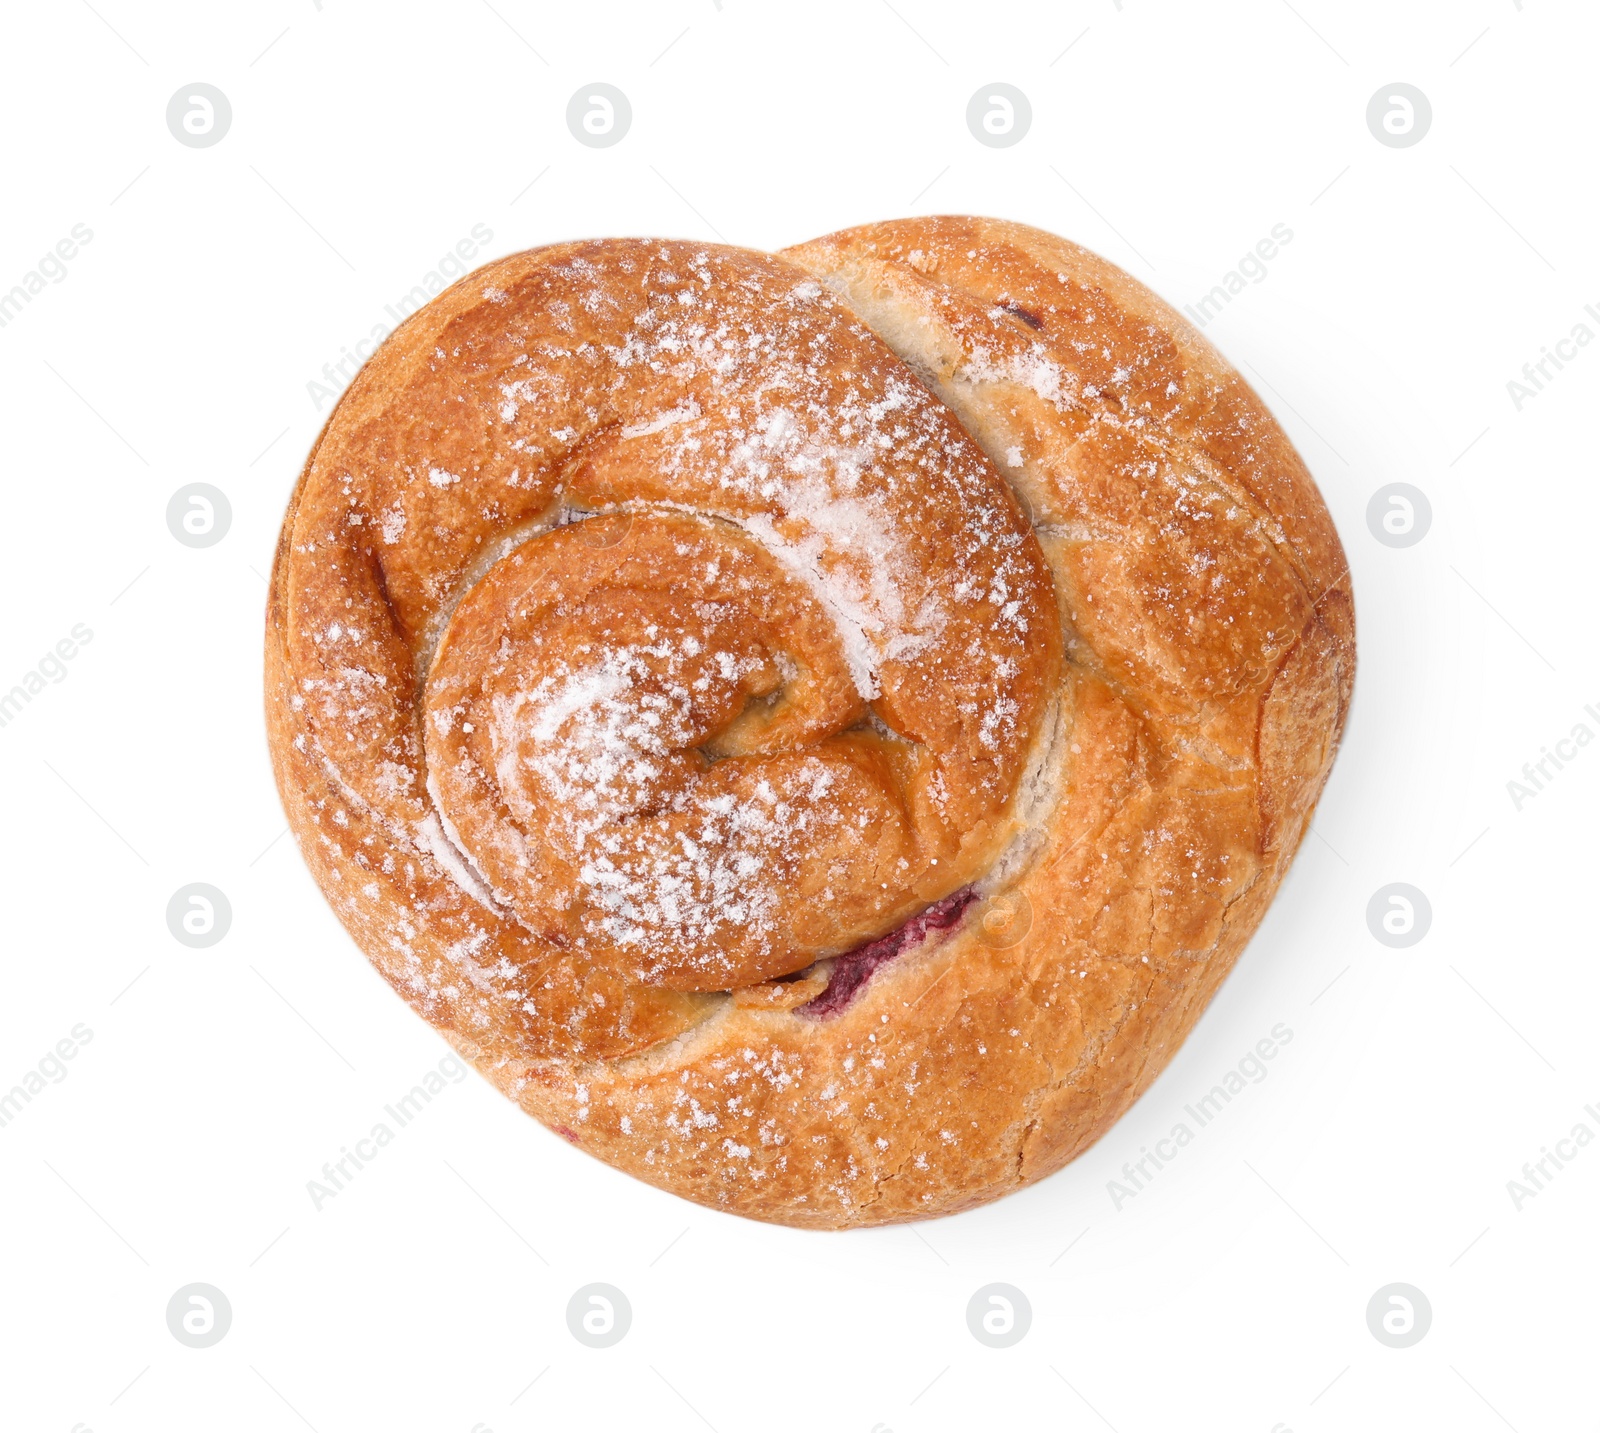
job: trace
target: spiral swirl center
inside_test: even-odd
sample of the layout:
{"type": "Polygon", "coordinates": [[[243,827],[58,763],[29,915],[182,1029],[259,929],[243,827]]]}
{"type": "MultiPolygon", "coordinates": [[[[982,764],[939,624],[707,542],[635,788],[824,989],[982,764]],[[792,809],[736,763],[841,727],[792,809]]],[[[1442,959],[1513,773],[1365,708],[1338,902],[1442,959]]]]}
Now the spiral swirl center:
{"type": "Polygon", "coordinates": [[[920,901],[948,841],[913,820],[914,788],[930,754],[881,726],[868,727],[837,630],[812,593],[732,523],[660,510],[646,516],[601,517],[551,530],[500,561],[457,608],[435,658],[426,696],[428,762],[444,814],[492,887],[531,929],[642,979],[684,989],[722,989],[789,972],[869,935],[920,901]],[[592,525],[625,527],[616,545],[597,541],[592,525]]]}

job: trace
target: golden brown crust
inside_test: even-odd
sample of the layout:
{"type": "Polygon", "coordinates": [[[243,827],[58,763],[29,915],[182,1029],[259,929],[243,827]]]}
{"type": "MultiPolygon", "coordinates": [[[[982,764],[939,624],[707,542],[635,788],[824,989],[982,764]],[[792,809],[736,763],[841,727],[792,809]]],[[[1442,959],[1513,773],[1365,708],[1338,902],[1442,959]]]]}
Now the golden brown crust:
{"type": "MultiPolygon", "coordinates": [[[[1004,473],[1032,519],[1059,613],[1031,625],[1050,675],[1058,631],[1066,658],[1005,782],[1009,814],[976,858],[982,900],[953,928],[882,964],[848,1007],[824,1020],[808,1015],[828,970],[752,985],[733,998],[674,992],[544,946],[513,921],[493,924],[413,829],[427,818],[419,695],[447,599],[484,575],[485,534],[536,519],[550,495],[482,494],[507,456],[487,454],[461,400],[494,364],[495,323],[484,297],[620,251],[581,245],[511,257],[464,280],[411,320],[363,370],[318,443],[284,525],[268,612],[268,734],[290,823],[324,891],[378,968],[512,1099],[589,1152],[665,1189],[749,1217],[828,1228],[928,1217],[979,1204],[1057,1169],[1103,1134],[1170,1059],[1260,920],[1301,838],[1334,756],[1354,674],[1353,610],[1347,566],[1320,495],[1285,436],[1247,385],[1180,316],[1114,266],[1054,236],[1000,221],[951,217],[872,225],[791,249],[782,258],[833,290],[866,327],[843,323],[808,295],[791,330],[889,389],[902,371],[873,332],[944,402],[930,417],[966,476],[916,529],[947,541],[985,503],[1004,473]],[[426,538],[388,566],[339,533],[393,511],[398,472],[423,462],[470,481],[424,484],[404,526],[426,538]],[[353,612],[364,629],[389,620],[396,637],[363,653],[364,677],[318,713],[314,686],[338,667],[314,636],[353,612]],[[533,1014],[495,988],[501,967],[542,979],[533,1014]],[[416,812],[350,789],[384,768],[416,812]]],[[[561,468],[591,507],[680,500],[683,490],[615,459],[602,432],[561,468]]],[[[716,249],[711,302],[739,303],[733,284],[789,285],[785,263],[716,249]]],[[[682,395],[629,390],[640,409],[619,419],[644,428],[682,395]]],[[[546,430],[570,421],[549,388],[524,395],[546,430]]],[[[927,688],[901,700],[890,725],[903,732],[934,699],[927,688]]],[[[682,444],[654,438],[657,469],[682,459],[682,444]]],[[[629,286],[612,274],[589,290],[625,301],[629,286]]],[[[546,290],[516,310],[580,299],[546,290]]],[[[921,884],[924,903],[950,889],[921,884]]]]}

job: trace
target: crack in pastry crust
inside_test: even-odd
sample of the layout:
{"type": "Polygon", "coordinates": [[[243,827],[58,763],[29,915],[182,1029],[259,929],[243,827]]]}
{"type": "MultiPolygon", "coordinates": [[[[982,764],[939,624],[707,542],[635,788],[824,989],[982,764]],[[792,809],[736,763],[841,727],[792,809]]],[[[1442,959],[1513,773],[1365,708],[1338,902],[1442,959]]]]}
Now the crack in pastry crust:
{"type": "Polygon", "coordinates": [[[1056,1169],[1107,1130],[1170,1058],[1263,915],[1306,826],[1336,750],[1355,666],[1351,586],[1336,534],[1304,466],[1256,396],[1194,330],[1124,273],[1063,239],[999,221],[953,218],[874,224],[769,257],[713,246],[620,241],[533,250],[479,270],[411,319],[361,372],[318,441],[284,524],[268,607],[268,723],[280,788],[303,852],[342,920],[392,984],[512,1098],[584,1149],[664,1188],[748,1216],[824,1228],[926,1217],[978,1204],[1056,1169]]]}

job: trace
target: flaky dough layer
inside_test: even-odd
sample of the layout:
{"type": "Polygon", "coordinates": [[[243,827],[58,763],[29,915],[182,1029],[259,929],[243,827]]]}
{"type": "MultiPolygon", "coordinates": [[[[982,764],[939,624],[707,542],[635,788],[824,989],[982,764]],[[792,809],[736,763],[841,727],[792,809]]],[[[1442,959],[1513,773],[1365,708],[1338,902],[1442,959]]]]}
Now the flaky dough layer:
{"type": "Polygon", "coordinates": [[[1240,376],[1171,308],[1114,266],[1051,234],[995,220],[942,217],[868,225],[770,256],[715,246],[628,241],[565,245],[506,258],[464,279],[406,322],[350,385],[312,454],[285,519],[268,605],[266,716],[280,791],[303,853],[342,921],[395,988],[515,1101],[581,1148],[655,1185],[716,1208],[798,1226],[834,1228],[934,1217],[990,1200],[1061,1167],[1106,1131],[1166,1065],[1262,917],[1303,833],[1334,758],[1354,674],[1349,570],[1322,499],[1286,437],[1240,376]]]}

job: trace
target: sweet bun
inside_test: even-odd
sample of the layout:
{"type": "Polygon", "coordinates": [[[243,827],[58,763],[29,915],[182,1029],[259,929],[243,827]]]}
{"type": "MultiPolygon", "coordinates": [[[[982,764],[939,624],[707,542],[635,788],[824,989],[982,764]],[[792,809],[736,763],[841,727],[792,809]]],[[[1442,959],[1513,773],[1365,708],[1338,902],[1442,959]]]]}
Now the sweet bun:
{"type": "Polygon", "coordinates": [[[1333,526],[1306,469],[1258,398],[1195,331],[1143,286],[1074,244],[1013,223],[945,217],[867,225],[771,256],[723,246],[627,239],[555,245],[490,263],[414,314],[361,371],[327,422],[289,504],[273,569],[265,646],[268,732],[279,788],[302,853],[340,919],[393,987],[513,1100],[580,1148],[663,1189],[746,1216],[823,1229],[931,1217],[990,1200],[1059,1168],[1111,1126],[1170,1058],[1259,922],[1299,842],[1335,754],[1355,666],[1350,578],[1333,526]]]}

